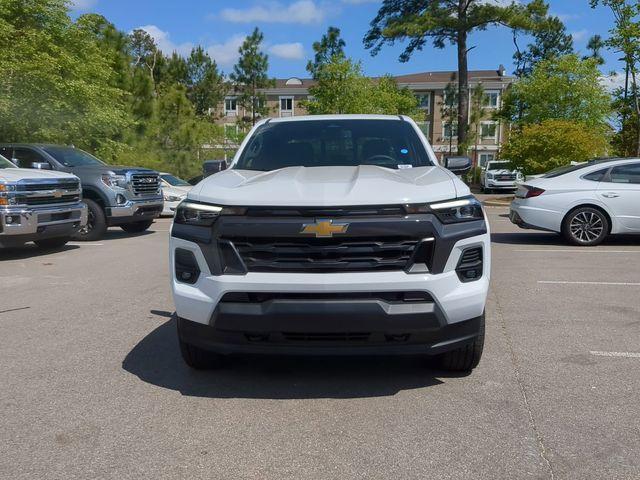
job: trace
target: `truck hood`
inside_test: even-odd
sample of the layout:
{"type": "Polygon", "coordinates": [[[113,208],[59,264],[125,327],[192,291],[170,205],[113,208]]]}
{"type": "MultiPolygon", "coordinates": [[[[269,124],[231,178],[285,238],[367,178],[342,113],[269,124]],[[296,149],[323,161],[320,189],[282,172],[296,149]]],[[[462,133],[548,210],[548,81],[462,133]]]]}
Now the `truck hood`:
{"type": "Polygon", "coordinates": [[[84,173],[88,173],[113,172],[117,174],[124,174],[130,171],[134,171],[142,173],[158,173],[153,170],[147,168],[126,166],[112,165],[89,165],[85,166],[73,167],[73,172],[84,173]]]}
{"type": "Polygon", "coordinates": [[[16,182],[22,180],[34,179],[38,180],[49,179],[65,179],[76,178],[75,175],[56,171],[16,168],[4,168],[0,170],[0,181],[16,182]]]}
{"type": "Polygon", "coordinates": [[[388,205],[442,201],[470,194],[468,187],[449,171],[437,166],[396,170],[375,166],[364,165],[355,167],[290,167],[268,172],[241,170],[227,170],[208,177],[189,193],[188,198],[197,201],[226,205],[251,206],[333,206],[388,205]]]}
{"type": "Polygon", "coordinates": [[[519,172],[516,170],[503,169],[500,169],[496,170],[488,170],[487,173],[490,173],[496,175],[512,174],[516,174],[519,172]]]}

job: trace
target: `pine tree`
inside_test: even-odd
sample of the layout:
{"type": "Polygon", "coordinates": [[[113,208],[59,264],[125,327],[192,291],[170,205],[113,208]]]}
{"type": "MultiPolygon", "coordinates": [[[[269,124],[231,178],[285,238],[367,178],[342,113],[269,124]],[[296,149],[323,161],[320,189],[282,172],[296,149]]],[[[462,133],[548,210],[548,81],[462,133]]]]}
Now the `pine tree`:
{"type": "Polygon", "coordinates": [[[266,103],[266,96],[262,90],[268,88],[275,83],[268,76],[268,56],[260,50],[264,37],[262,32],[256,27],[252,33],[245,40],[239,50],[240,57],[230,77],[238,94],[237,103],[251,114],[247,120],[254,126],[259,116],[268,114],[268,107],[266,103]]]}
{"type": "Polygon", "coordinates": [[[308,62],[307,69],[314,79],[317,79],[319,70],[337,56],[344,59],[344,48],[346,45],[345,41],[340,37],[340,29],[336,27],[330,26],[328,29],[326,34],[322,36],[321,40],[313,43],[312,47],[314,51],[314,60],[308,62]]]}

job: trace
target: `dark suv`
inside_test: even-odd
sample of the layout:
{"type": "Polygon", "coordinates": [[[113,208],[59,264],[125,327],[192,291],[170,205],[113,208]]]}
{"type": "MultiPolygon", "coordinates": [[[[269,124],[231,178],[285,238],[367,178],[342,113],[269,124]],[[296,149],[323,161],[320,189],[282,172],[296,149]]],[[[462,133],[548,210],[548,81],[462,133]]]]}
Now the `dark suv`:
{"type": "Polygon", "coordinates": [[[75,237],[80,240],[94,241],[102,238],[109,226],[118,226],[127,232],[141,232],[149,228],[155,218],[159,216],[163,208],[163,199],[159,174],[153,170],[135,167],[112,166],[81,150],[73,147],[47,144],[0,144],[0,154],[14,162],[18,167],[53,170],[71,173],[80,178],[82,186],[82,197],[88,208],[88,223],[75,237]]]}

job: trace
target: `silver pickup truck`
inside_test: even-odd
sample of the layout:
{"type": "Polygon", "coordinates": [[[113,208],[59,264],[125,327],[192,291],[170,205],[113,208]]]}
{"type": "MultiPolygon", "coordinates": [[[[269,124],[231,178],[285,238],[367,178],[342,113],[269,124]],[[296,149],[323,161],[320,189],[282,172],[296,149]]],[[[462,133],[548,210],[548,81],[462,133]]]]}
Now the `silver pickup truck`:
{"type": "Polygon", "coordinates": [[[60,248],[87,223],[87,207],[81,200],[81,186],[78,177],[66,173],[18,168],[4,157],[0,156],[0,248],[20,246],[32,241],[41,248],[60,248]]]}

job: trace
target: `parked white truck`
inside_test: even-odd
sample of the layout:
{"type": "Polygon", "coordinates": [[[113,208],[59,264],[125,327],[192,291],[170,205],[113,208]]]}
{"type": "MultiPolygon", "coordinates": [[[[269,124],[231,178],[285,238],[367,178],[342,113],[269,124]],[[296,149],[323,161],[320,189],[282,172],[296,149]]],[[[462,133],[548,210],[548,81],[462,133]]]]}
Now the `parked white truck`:
{"type": "Polygon", "coordinates": [[[229,168],[198,183],[178,207],[171,233],[170,251],[173,294],[176,306],[179,343],[185,363],[195,368],[216,367],[227,353],[344,354],[437,354],[444,368],[468,372],[478,364],[483,348],[485,327],[484,312],[490,276],[490,237],[483,208],[457,176],[472,168],[468,158],[448,158],[447,169],[440,166],[427,140],[411,118],[396,116],[341,115],[268,119],[257,124],[242,144],[229,168]]]}
{"type": "Polygon", "coordinates": [[[62,246],[87,223],[87,207],[81,200],[81,190],[79,178],[67,173],[18,168],[6,158],[0,156],[0,247],[13,247],[20,246],[28,242],[33,242],[41,248],[58,248],[62,246]]]}

